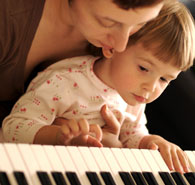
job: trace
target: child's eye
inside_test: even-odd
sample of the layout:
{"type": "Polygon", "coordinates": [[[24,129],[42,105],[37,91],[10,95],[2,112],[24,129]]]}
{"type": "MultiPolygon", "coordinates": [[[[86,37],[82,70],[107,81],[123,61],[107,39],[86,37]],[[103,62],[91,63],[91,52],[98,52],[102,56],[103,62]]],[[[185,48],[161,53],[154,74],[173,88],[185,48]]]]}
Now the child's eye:
{"type": "Polygon", "coordinates": [[[161,78],[160,77],[161,81],[168,83],[170,82],[166,79],[162,77],[161,78]]]}
{"type": "Polygon", "coordinates": [[[148,72],[148,69],[144,68],[146,67],[140,66],[139,67],[141,71],[145,71],[148,72]]]}

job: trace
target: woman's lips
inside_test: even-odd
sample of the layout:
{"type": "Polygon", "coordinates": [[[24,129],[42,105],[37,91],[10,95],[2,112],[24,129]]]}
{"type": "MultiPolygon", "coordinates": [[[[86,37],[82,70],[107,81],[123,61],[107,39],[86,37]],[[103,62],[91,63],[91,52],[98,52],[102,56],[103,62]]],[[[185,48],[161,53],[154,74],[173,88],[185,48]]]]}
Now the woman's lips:
{"type": "Polygon", "coordinates": [[[112,50],[114,48],[106,44],[104,44],[100,42],[100,44],[103,46],[101,47],[108,50],[112,50]]]}

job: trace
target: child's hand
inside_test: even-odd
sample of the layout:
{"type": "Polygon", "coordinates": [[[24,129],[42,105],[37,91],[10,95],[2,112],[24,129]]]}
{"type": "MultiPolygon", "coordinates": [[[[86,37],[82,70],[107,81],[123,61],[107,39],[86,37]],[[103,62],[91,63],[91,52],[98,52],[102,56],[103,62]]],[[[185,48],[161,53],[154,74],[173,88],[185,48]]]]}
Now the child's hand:
{"type": "Polygon", "coordinates": [[[75,120],[76,119],[69,120],[62,118],[57,118],[53,124],[60,126],[60,128],[56,135],[56,144],[65,145],[84,146],[91,146],[100,147],[102,146],[101,141],[102,137],[102,133],[101,129],[98,124],[97,126],[96,124],[90,125],[88,123],[85,119],[75,120]]]}
{"type": "Polygon", "coordinates": [[[159,150],[170,171],[174,170],[181,173],[185,172],[189,172],[189,165],[187,157],[184,152],[181,148],[174,144],[157,135],[148,135],[143,138],[140,143],[139,148],[148,149],[159,150]]]}
{"type": "Polygon", "coordinates": [[[105,124],[105,125],[102,129],[103,135],[102,142],[103,146],[108,147],[122,147],[122,144],[119,139],[119,135],[121,126],[120,119],[121,121],[122,114],[121,116],[119,111],[118,113],[118,117],[115,116],[113,112],[108,109],[106,105],[105,105],[101,108],[101,112],[100,110],[103,120],[104,118],[105,124]]]}

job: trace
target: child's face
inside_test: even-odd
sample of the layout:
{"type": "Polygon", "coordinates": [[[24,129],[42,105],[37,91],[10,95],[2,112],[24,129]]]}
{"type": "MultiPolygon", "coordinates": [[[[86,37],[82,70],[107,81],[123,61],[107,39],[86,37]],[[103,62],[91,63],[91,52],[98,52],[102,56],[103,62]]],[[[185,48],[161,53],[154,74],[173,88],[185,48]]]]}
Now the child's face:
{"type": "Polygon", "coordinates": [[[111,61],[104,61],[106,62],[110,62],[109,66],[110,70],[107,74],[108,80],[107,78],[107,83],[112,87],[117,90],[123,99],[130,105],[135,105],[143,103],[149,103],[153,101],[160,96],[170,82],[172,80],[176,78],[181,71],[177,68],[170,64],[161,62],[157,58],[152,55],[152,53],[144,49],[141,44],[136,44],[126,49],[123,53],[115,53],[111,61]]]}
{"type": "Polygon", "coordinates": [[[150,7],[146,7],[140,8],[133,10],[132,9],[126,10],[120,8],[110,0],[74,0],[71,6],[71,16],[74,26],[89,42],[97,47],[101,47],[105,50],[110,50],[114,49],[118,52],[121,52],[125,50],[128,40],[129,36],[139,30],[145,23],[154,18],[159,14],[159,12],[163,5],[163,3],[158,4],[150,7]]]}

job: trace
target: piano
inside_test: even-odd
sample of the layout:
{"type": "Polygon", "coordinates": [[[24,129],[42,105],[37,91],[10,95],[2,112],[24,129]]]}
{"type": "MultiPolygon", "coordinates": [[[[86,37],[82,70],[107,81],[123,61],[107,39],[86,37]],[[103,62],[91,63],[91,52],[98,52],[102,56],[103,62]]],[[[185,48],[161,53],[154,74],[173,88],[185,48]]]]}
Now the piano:
{"type": "Polygon", "coordinates": [[[20,144],[6,143],[0,143],[0,185],[195,185],[195,151],[185,151],[189,159],[192,172],[184,174],[180,174],[175,172],[170,172],[163,159],[158,151],[141,149],[130,149],[85,147],[63,146],[41,145],[20,144]]]}

